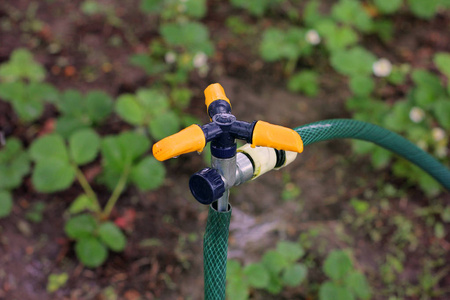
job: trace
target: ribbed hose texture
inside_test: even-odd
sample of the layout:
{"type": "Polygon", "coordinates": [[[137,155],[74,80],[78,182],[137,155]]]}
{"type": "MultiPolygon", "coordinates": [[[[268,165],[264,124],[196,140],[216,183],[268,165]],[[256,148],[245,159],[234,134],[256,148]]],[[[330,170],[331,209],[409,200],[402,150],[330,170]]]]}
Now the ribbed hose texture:
{"type": "Polygon", "coordinates": [[[443,185],[446,189],[450,191],[450,170],[443,165],[430,155],[409,141],[397,134],[379,126],[361,121],[346,119],[333,119],[329,120],[325,120],[312,123],[301,126],[294,129],[301,137],[305,146],[322,141],[337,139],[350,138],[372,142],[403,157],[421,168],[443,185]]]}
{"type": "Polygon", "coordinates": [[[231,206],[227,212],[217,212],[217,202],[214,202],[210,207],[207,221],[206,230],[203,241],[204,265],[204,282],[205,300],[225,300],[226,275],[227,253],[228,245],[229,227],[231,215],[231,206]]]}

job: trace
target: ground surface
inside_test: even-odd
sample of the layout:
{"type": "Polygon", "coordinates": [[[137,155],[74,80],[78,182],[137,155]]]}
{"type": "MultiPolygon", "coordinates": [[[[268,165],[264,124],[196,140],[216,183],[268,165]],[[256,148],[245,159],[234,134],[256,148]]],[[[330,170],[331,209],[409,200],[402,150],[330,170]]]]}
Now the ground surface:
{"type": "MultiPolygon", "coordinates": [[[[81,189],[77,184],[65,192],[49,195],[39,194],[32,189],[29,178],[15,193],[15,205],[11,216],[0,221],[0,299],[107,299],[112,290],[121,299],[201,299],[203,291],[201,241],[208,210],[196,202],[189,193],[187,182],[190,175],[205,166],[200,156],[191,154],[167,163],[168,175],[163,187],[151,193],[140,193],[132,187],[122,195],[113,217],[136,214],[127,233],[129,243],[124,253],[111,255],[107,263],[96,269],[86,269],[76,260],[71,243],[64,234],[64,211],[81,189]],[[70,275],[67,285],[52,295],[46,292],[48,274],[66,272],[70,275]],[[35,224],[24,219],[27,209],[39,200],[46,203],[43,222],[35,224]]],[[[310,146],[295,162],[284,170],[267,174],[256,181],[234,189],[231,198],[234,209],[231,225],[229,256],[245,263],[258,260],[264,252],[283,239],[297,240],[299,234],[320,228],[319,238],[313,242],[320,250],[313,260],[317,265],[331,248],[352,248],[359,269],[367,274],[375,290],[384,288],[380,267],[385,261],[386,255],[402,247],[408,258],[399,276],[410,286],[417,284],[425,258],[450,260],[449,238],[436,240],[423,220],[414,215],[415,209],[428,206],[430,201],[415,187],[406,188],[405,183],[391,176],[389,169],[374,171],[364,158],[353,158],[349,142],[335,141],[310,146]],[[351,211],[347,200],[353,197],[368,198],[378,213],[377,223],[370,226],[385,229],[380,240],[373,241],[366,232],[352,226],[356,217],[345,215],[345,211],[351,211]],[[414,224],[410,234],[415,236],[417,247],[392,241],[397,227],[390,221],[399,214],[414,224]],[[283,201],[281,195],[292,183],[300,189],[300,195],[290,201],[283,201]],[[385,197],[379,193],[384,182],[403,192],[385,197]],[[380,209],[379,201],[389,202],[389,210],[380,209]]],[[[48,80],[60,89],[75,88],[85,91],[98,88],[114,96],[149,84],[147,74],[127,63],[129,55],[141,51],[156,34],[155,19],[147,17],[138,11],[135,1],[126,1],[126,5],[117,6],[117,13],[133,31],[138,42],[128,41],[124,30],[108,25],[102,16],[85,17],[78,9],[80,1],[40,1],[35,17],[45,23],[44,29],[36,33],[24,29],[24,20],[13,17],[15,11],[24,11],[31,3],[22,0],[1,2],[0,19],[5,25],[9,21],[8,30],[0,28],[0,62],[6,61],[14,48],[28,47],[49,72],[48,80]],[[112,36],[123,37],[122,47],[110,47],[109,42],[112,36]],[[72,66],[77,70],[73,73],[59,66],[62,60],[65,66],[72,66]],[[87,80],[84,71],[90,69],[94,75],[93,80],[87,80]],[[55,43],[59,50],[52,54],[48,48],[55,43]]],[[[321,91],[317,97],[309,98],[286,91],[282,73],[277,65],[267,66],[259,59],[255,50],[247,51],[249,45],[258,42],[257,36],[242,41],[233,37],[223,24],[227,14],[238,12],[219,1],[211,1],[206,22],[219,49],[211,62],[211,71],[204,79],[194,74],[189,83],[196,94],[189,111],[205,122],[202,91],[210,82],[221,82],[233,104],[234,115],[243,120],[261,119],[273,123],[293,127],[321,119],[351,117],[343,105],[348,91],[342,79],[325,65],[321,82],[321,91]]],[[[395,45],[380,46],[375,37],[365,41],[377,55],[423,67],[431,51],[448,50],[449,40],[447,28],[450,20],[448,14],[439,17],[431,23],[417,20],[408,15],[398,18],[395,45]]],[[[20,124],[7,103],[0,101],[0,127],[7,136],[14,135],[29,143],[56,112],[49,107],[36,126],[26,127],[20,124]]],[[[304,287],[288,289],[276,297],[258,291],[253,294],[254,299],[297,299],[310,296],[304,287]]],[[[310,282],[323,279],[319,264],[311,270],[310,282]]],[[[112,119],[104,133],[121,131],[120,123],[112,119]]],[[[438,287],[450,286],[450,275],[439,280],[438,287]]],[[[94,184],[102,200],[106,197],[107,190],[94,184]]],[[[403,96],[400,92],[387,90],[383,93],[390,94],[392,99],[403,96]]],[[[450,201],[448,193],[437,198],[444,203],[450,201]]],[[[441,295],[443,300],[450,297],[449,293],[441,295]]]]}

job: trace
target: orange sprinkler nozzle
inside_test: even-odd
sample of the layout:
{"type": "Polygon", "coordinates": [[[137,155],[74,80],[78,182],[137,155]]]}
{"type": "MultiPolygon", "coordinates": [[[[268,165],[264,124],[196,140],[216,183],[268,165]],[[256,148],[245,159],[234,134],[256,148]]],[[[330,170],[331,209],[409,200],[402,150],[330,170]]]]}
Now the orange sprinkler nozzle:
{"type": "Polygon", "coordinates": [[[252,146],[261,146],[274,148],[280,150],[284,150],[296,152],[301,153],[303,150],[303,142],[299,134],[293,130],[289,128],[277,125],[275,125],[262,121],[258,121],[255,125],[253,132],[252,141],[252,146]]]}
{"type": "Polygon", "coordinates": [[[213,83],[206,88],[204,92],[205,96],[205,102],[207,109],[208,109],[211,103],[217,100],[224,100],[228,102],[231,106],[230,100],[227,98],[223,88],[219,83],[213,83]]]}
{"type": "Polygon", "coordinates": [[[162,161],[184,154],[196,151],[201,152],[205,146],[206,142],[204,133],[201,128],[197,125],[192,125],[188,127],[175,134],[165,138],[155,144],[152,149],[154,157],[158,160],[162,161]]]}

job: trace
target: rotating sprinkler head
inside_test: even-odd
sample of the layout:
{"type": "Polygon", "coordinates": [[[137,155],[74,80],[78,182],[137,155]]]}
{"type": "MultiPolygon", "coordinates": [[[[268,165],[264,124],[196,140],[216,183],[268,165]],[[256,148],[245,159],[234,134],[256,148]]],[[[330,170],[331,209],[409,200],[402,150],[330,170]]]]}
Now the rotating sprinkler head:
{"type": "Polygon", "coordinates": [[[202,204],[210,204],[217,200],[217,211],[227,211],[229,207],[228,202],[230,188],[255,178],[272,169],[279,169],[294,160],[297,153],[303,152],[303,142],[298,133],[291,129],[261,121],[246,122],[237,120],[235,116],[231,114],[231,103],[220,84],[215,83],[208,86],[205,90],[205,102],[211,122],[203,126],[192,125],[183,130],[160,141],[153,146],[153,153],[156,159],[162,161],[194,151],[201,152],[209,141],[210,142],[212,161],[211,168],[206,168],[194,174],[189,181],[190,190],[195,198],[202,204]],[[244,140],[249,144],[237,149],[236,139],[244,140]]]}

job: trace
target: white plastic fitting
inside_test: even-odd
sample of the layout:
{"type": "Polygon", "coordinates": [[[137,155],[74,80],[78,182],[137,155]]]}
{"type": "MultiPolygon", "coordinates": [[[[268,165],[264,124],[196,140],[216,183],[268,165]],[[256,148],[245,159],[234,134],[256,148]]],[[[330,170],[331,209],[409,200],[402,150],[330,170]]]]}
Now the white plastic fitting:
{"type": "MultiPolygon", "coordinates": [[[[277,163],[277,154],[275,149],[267,147],[253,147],[249,144],[247,144],[237,149],[237,151],[243,153],[249,157],[252,162],[253,166],[253,175],[252,180],[260,176],[265,173],[274,169],[277,163]]],[[[297,154],[296,152],[285,151],[285,161],[281,166],[276,168],[277,170],[287,165],[292,162],[296,158],[297,154]]]]}

